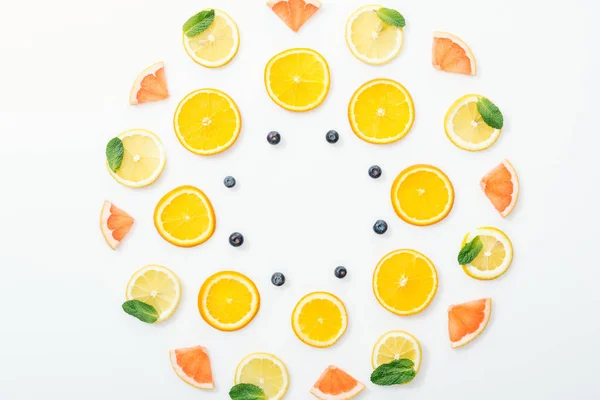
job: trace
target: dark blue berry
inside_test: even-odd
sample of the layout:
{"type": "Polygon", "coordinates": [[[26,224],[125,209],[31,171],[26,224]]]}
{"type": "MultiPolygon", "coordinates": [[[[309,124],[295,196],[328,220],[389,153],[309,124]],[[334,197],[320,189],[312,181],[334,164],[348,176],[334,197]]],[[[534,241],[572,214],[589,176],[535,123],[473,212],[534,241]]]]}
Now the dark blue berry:
{"type": "Polygon", "coordinates": [[[377,220],[374,225],[373,228],[374,232],[378,234],[383,234],[387,231],[388,227],[387,223],[383,220],[377,220]]]}
{"type": "Polygon", "coordinates": [[[379,167],[380,166],[374,165],[370,167],[368,172],[370,177],[374,179],[378,179],[381,176],[382,172],[381,168],[379,167]]]}
{"type": "Polygon", "coordinates": [[[342,266],[339,266],[335,269],[334,273],[336,277],[340,279],[344,278],[347,274],[347,270],[346,268],[342,266]]]}
{"type": "Polygon", "coordinates": [[[334,130],[331,130],[327,132],[326,137],[326,141],[329,143],[333,144],[335,143],[339,140],[339,136],[338,132],[334,130]]]}
{"type": "Polygon", "coordinates": [[[281,272],[277,272],[272,275],[271,280],[272,284],[276,286],[282,286],[285,282],[285,278],[284,274],[280,273],[281,272]]]}
{"type": "Polygon", "coordinates": [[[268,133],[267,137],[267,141],[272,145],[277,145],[281,140],[281,136],[278,132],[274,131],[272,131],[268,133]]]}
{"type": "Polygon", "coordinates": [[[236,185],[236,181],[234,177],[230,176],[227,176],[224,180],[224,185],[228,188],[232,188],[236,185]]]}
{"type": "Polygon", "coordinates": [[[229,242],[232,246],[236,247],[240,247],[244,242],[244,238],[242,234],[238,232],[235,232],[231,234],[229,238],[229,242]]]}

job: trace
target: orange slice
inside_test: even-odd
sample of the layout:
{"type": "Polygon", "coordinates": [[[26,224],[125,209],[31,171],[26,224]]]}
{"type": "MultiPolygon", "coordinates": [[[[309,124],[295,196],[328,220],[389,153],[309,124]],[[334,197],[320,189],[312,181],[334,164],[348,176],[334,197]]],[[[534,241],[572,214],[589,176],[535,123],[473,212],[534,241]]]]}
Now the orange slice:
{"type": "Polygon", "coordinates": [[[142,71],[137,77],[130,94],[130,104],[135,105],[150,102],[160,101],[166,99],[169,95],[163,62],[157,62],[142,71]]]}
{"type": "Polygon", "coordinates": [[[214,389],[214,385],[210,360],[206,348],[199,346],[177,349],[170,350],[169,354],[172,366],[177,375],[184,381],[192,386],[200,389],[209,390],[214,389]]]}
{"type": "Polygon", "coordinates": [[[292,315],[292,327],[294,332],[299,339],[306,344],[314,347],[323,348],[334,345],[346,331],[348,323],[348,316],[344,303],[333,294],[325,292],[313,292],[303,297],[294,308],[292,315]]]}
{"type": "Polygon", "coordinates": [[[320,0],[269,0],[266,5],[271,8],[279,18],[287,24],[295,33],[316,13],[321,6],[320,0]]]}
{"type": "Polygon", "coordinates": [[[508,216],[514,208],[518,199],[519,189],[518,177],[516,172],[509,160],[504,160],[481,179],[480,185],[485,194],[502,217],[508,216]]]}
{"type": "Polygon", "coordinates": [[[469,75],[476,75],[476,65],[475,58],[469,47],[459,38],[449,33],[441,32],[434,32],[432,58],[432,63],[435,68],[439,70],[454,73],[469,75]]]}
{"type": "Polygon", "coordinates": [[[461,304],[450,306],[448,310],[448,326],[450,339],[452,348],[457,348],[465,345],[475,339],[486,327],[489,321],[492,307],[491,298],[486,298],[461,304]]]}
{"type": "Polygon", "coordinates": [[[135,220],[131,216],[108,201],[105,201],[102,208],[100,219],[100,225],[103,236],[107,243],[113,250],[117,248],[120,243],[130,230],[135,220]]]}
{"type": "Polygon", "coordinates": [[[344,400],[353,398],[361,392],[366,386],[342,370],[334,366],[329,366],[319,378],[310,390],[310,393],[322,400],[344,400]]]}

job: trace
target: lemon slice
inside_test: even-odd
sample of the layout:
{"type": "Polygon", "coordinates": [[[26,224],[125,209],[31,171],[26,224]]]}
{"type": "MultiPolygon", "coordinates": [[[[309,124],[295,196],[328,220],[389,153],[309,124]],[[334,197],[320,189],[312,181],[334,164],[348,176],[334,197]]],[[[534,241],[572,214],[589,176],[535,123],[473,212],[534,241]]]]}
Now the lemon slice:
{"type": "Polygon", "coordinates": [[[461,247],[472,240],[478,235],[483,245],[482,249],[475,259],[471,263],[462,266],[464,271],[470,276],[476,279],[485,280],[492,280],[504,274],[510,266],[513,258],[513,249],[511,241],[505,233],[498,229],[493,227],[481,227],[469,233],[465,236],[461,247]]]}
{"type": "Polygon", "coordinates": [[[311,346],[321,348],[331,346],[337,342],[347,329],[348,319],[346,309],[342,301],[331,293],[323,292],[314,292],[303,297],[298,303],[294,309],[292,315],[292,327],[297,337],[303,342],[311,346]]]}
{"type": "Polygon", "coordinates": [[[235,56],[239,50],[240,37],[237,25],[233,19],[227,14],[221,10],[215,9],[215,18],[212,24],[202,33],[193,37],[189,37],[183,34],[183,41],[184,47],[188,55],[197,63],[205,67],[213,68],[220,67],[230,62],[235,56]]]}
{"type": "Polygon", "coordinates": [[[415,114],[414,105],[410,93],[398,82],[388,79],[375,79],[364,84],[355,92],[350,101],[348,111],[349,120],[353,131],[360,138],[370,143],[377,144],[388,144],[402,139],[410,130],[414,122],[415,114]]]}
{"type": "Polygon", "coordinates": [[[224,331],[232,331],[241,329],[251,322],[256,315],[260,307],[260,295],[254,283],[247,277],[240,273],[232,271],[223,271],[210,276],[202,285],[198,295],[198,306],[201,316],[208,324],[217,329],[224,331]]]}
{"type": "Polygon", "coordinates": [[[501,133],[501,129],[496,129],[489,126],[485,123],[477,108],[477,102],[482,96],[474,94],[468,94],[456,100],[446,113],[444,124],[446,135],[456,146],[462,149],[470,151],[480,151],[488,148],[495,143],[501,133]]]}
{"type": "Polygon", "coordinates": [[[239,364],[236,370],[234,381],[236,385],[242,383],[252,384],[263,389],[266,396],[266,400],[278,400],[283,398],[287,391],[289,384],[289,378],[286,366],[281,360],[272,354],[264,353],[253,353],[244,358],[239,364]]]}
{"type": "Polygon", "coordinates": [[[154,223],[157,230],[162,237],[169,242],[177,246],[184,247],[190,247],[198,245],[208,240],[214,232],[216,224],[216,219],[212,205],[207,196],[199,189],[192,186],[181,186],[171,191],[162,197],[155,208],[154,217],[154,223]]]}
{"type": "Polygon", "coordinates": [[[330,85],[330,74],[327,62],[321,55],[312,49],[296,48],[284,51],[274,56],[266,65],[264,79],[267,92],[271,99],[277,104],[286,110],[300,112],[312,110],[321,104],[327,96],[330,85]]]}
{"type": "Polygon", "coordinates": [[[174,115],[174,129],[180,143],[188,150],[199,155],[213,155],[224,151],[233,145],[237,139],[241,130],[242,123],[240,113],[234,101],[225,93],[215,89],[199,89],[189,94],[180,101],[174,115]]]}
{"type": "Polygon", "coordinates": [[[379,5],[367,5],[356,10],[348,19],[346,25],[346,41],[349,48],[353,55],[360,60],[366,63],[379,65],[389,62],[399,54],[401,50],[403,42],[403,32],[402,28],[395,27],[384,23],[377,15],[377,10],[382,7],[379,5]]]}
{"type": "Polygon", "coordinates": [[[166,157],[163,145],[158,136],[148,130],[140,129],[131,129],[120,134],[118,137],[122,141],[124,149],[124,154],[122,163],[120,168],[115,173],[110,169],[107,161],[107,167],[112,177],[118,182],[126,186],[134,188],[144,187],[150,185],[159,177],[165,166],[166,162],[166,157]]]}
{"type": "Polygon", "coordinates": [[[127,285],[126,296],[126,300],[138,300],[154,307],[160,316],[156,322],[164,321],[169,318],[175,311],[179,303],[181,296],[181,286],[178,278],[170,269],[157,265],[147,265],[134,273],[127,285]]]}
{"type": "Polygon", "coordinates": [[[381,365],[386,364],[399,359],[410,359],[414,364],[414,369],[417,373],[420,367],[422,356],[422,350],[419,342],[415,337],[408,333],[403,331],[394,330],[386,333],[379,338],[373,347],[372,356],[372,366],[374,370],[381,365]]]}

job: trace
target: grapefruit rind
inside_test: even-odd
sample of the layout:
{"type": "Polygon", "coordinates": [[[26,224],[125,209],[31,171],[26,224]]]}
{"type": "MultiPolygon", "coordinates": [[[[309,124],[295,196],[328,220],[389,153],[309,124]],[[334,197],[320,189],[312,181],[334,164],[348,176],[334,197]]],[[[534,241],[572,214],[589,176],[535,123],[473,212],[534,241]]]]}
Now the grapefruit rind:
{"type": "Polygon", "coordinates": [[[486,192],[486,179],[492,176],[494,171],[501,165],[505,167],[509,173],[511,177],[511,182],[513,186],[513,193],[510,194],[511,200],[508,206],[503,210],[498,210],[495,205],[492,203],[497,210],[504,219],[512,212],[516,205],[518,199],[519,191],[519,182],[517,172],[509,161],[505,159],[496,167],[481,179],[480,186],[490,201],[491,203],[491,199],[486,192]]]}
{"type": "Polygon", "coordinates": [[[137,96],[139,92],[142,87],[142,83],[145,77],[152,75],[156,75],[157,71],[164,68],[164,62],[158,62],[153,64],[142,71],[137,77],[131,90],[130,95],[130,104],[133,105],[143,104],[143,103],[163,100],[168,97],[168,89],[165,81],[165,88],[167,91],[166,96],[155,100],[149,100],[141,102],[139,101],[137,96]]]}
{"type": "Polygon", "coordinates": [[[268,0],[266,4],[270,8],[271,8],[278,17],[291,29],[295,32],[298,32],[303,25],[318,11],[322,4],[319,0],[268,0]],[[292,15],[292,8],[290,8],[290,2],[300,3],[300,2],[304,3],[304,12],[300,15],[296,14],[292,15]],[[283,15],[274,8],[281,3],[287,3],[287,8],[288,14],[283,15]],[[307,6],[312,6],[311,10],[307,12],[307,6]]]}
{"type": "Polygon", "coordinates": [[[348,314],[343,301],[333,294],[326,292],[312,292],[301,298],[295,307],[292,313],[292,327],[295,334],[300,341],[310,346],[318,348],[324,348],[332,346],[342,337],[346,330],[348,325],[348,314]],[[327,341],[319,341],[311,339],[302,333],[302,327],[300,326],[299,319],[300,313],[304,306],[314,300],[324,300],[329,301],[339,309],[341,314],[341,327],[337,334],[327,341]]]}
{"type": "Polygon", "coordinates": [[[487,226],[478,228],[475,230],[466,234],[461,245],[461,249],[463,247],[477,236],[482,235],[492,236],[502,243],[506,252],[506,256],[502,264],[493,270],[487,271],[482,271],[470,264],[462,265],[464,272],[472,278],[480,280],[490,280],[495,279],[504,274],[511,265],[514,253],[512,243],[506,234],[497,228],[487,226]]]}
{"type": "Polygon", "coordinates": [[[398,330],[393,330],[384,334],[378,339],[373,348],[371,358],[372,367],[374,370],[380,365],[377,360],[377,357],[379,353],[379,350],[390,337],[399,337],[399,336],[412,343],[417,352],[418,357],[414,361],[413,359],[415,373],[418,373],[419,371],[422,358],[422,349],[420,343],[414,336],[407,332],[398,330]]]}
{"type": "MultiPolygon", "coordinates": [[[[118,207],[114,206],[109,200],[105,200],[102,207],[100,218],[100,225],[101,231],[105,240],[110,247],[114,250],[119,246],[121,242],[129,231],[129,228],[124,235],[123,239],[119,240],[115,239],[113,235],[113,231],[108,226],[108,220],[112,214],[111,209],[113,206],[118,209],[118,207]]],[[[119,210],[131,218],[131,224],[135,223],[133,218],[132,218],[126,213],[120,209],[119,210]]]]}
{"type": "MultiPolygon", "coordinates": [[[[485,301],[484,316],[477,330],[464,336],[459,340],[452,342],[451,340],[451,347],[454,349],[461,347],[469,343],[479,336],[488,325],[492,309],[492,302],[491,298],[487,298],[483,299],[473,301],[475,302],[480,301],[485,301]]],[[[468,303],[461,303],[463,304],[453,305],[448,308],[449,318],[449,325],[451,324],[450,313],[453,308],[468,303]]]]}
{"type": "MultiPolygon", "coordinates": [[[[470,62],[470,68],[471,70],[470,75],[475,76],[477,71],[475,58],[473,53],[467,44],[463,40],[456,36],[450,33],[438,31],[434,31],[433,35],[434,41],[434,45],[433,49],[435,53],[435,39],[439,38],[448,39],[454,43],[460,46],[464,51],[470,62]]],[[[453,73],[453,71],[447,71],[443,70],[440,66],[435,63],[435,59],[432,57],[432,65],[437,69],[441,71],[453,73]]]]}
{"type": "MultiPolygon", "coordinates": [[[[214,383],[212,382],[201,383],[188,376],[179,365],[177,361],[176,349],[171,349],[169,353],[171,364],[174,370],[178,377],[188,384],[199,389],[206,390],[210,390],[214,389],[214,383]]],[[[201,348],[208,357],[208,353],[205,347],[197,346],[201,348]]]]}
{"type": "Polygon", "coordinates": [[[450,107],[445,115],[444,124],[445,132],[449,140],[458,147],[464,150],[475,152],[484,150],[492,146],[498,139],[503,129],[495,129],[487,140],[476,144],[466,141],[454,132],[453,123],[454,117],[460,108],[464,105],[471,102],[476,102],[484,96],[477,94],[467,94],[456,100],[450,107]]]}
{"type": "Polygon", "coordinates": [[[354,378],[342,370],[334,366],[329,366],[323,373],[319,378],[312,388],[310,389],[310,393],[316,397],[322,400],[345,400],[350,399],[354,397],[364,390],[365,385],[354,378]],[[333,378],[333,375],[338,371],[350,378],[347,379],[355,381],[355,386],[351,388],[345,388],[350,390],[337,394],[323,393],[318,387],[321,381],[325,380],[329,377],[333,378]]]}

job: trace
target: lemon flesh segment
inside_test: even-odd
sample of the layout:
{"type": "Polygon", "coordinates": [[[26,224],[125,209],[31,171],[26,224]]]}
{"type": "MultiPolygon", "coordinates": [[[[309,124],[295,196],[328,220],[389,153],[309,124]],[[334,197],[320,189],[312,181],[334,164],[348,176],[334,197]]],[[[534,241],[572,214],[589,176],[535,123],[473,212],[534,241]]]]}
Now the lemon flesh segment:
{"type": "Polygon", "coordinates": [[[408,333],[403,331],[390,331],[382,336],[376,343],[373,349],[372,360],[372,366],[374,370],[379,366],[396,360],[405,358],[413,361],[415,371],[418,372],[421,361],[421,348],[420,344],[416,338],[408,333]]]}
{"type": "Polygon", "coordinates": [[[463,270],[470,276],[477,279],[487,280],[494,279],[505,273],[512,263],[513,253],[512,243],[506,234],[498,229],[490,227],[483,227],[466,235],[463,242],[463,246],[477,236],[479,236],[483,246],[481,251],[471,263],[463,266],[463,270]]]}
{"type": "Polygon", "coordinates": [[[239,32],[236,23],[225,13],[219,10],[215,10],[215,18],[212,24],[202,33],[193,37],[183,35],[184,45],[187,52],[194,61],[206,67],[219,67],[228,63],[236,54],[239,47],[239,32]]]}
{"type": "Polygon", "coordinates": [[[263,389],[268,400],[279,400],[285,395],[289,383],[289,379],[286,367],[281,360],[274,356],[266,353],[257,353],[248,356],[239,365],[236,372],[235,384],[246,383],[255,385],[263,389]]]}
{"type": "Polygon", "coordinates": [[[364,62],[371,64],[383,64],[388,62],[397,56],[401,49],[403,42],[403,32],[401,28],[391,26],[386,24],[381,21],[376,12],[379,6],[366,6],[356,11],[349,19],[347,23],[347,28],[346,37],[349,48],[355,57],[364,62]]]}
{"type": "Polygon", "coordinates": [[[480,151],[489,148],[498,138],[501,133],[501,129],[495,129],[486,124],[477,108],[477,102],[481,96],[477,95],[466,95],[456,101],[450,108],[445,119],[445,128],[448,138],[459,148],[470,151],[480,151]]]}
{"type": "Polygon", "coordinates": [[[127,300],[139,300],[154,307],[159,315],[158,323],[170,317],[178,305],[181,295],[181,287],[178,279],[173,272],[162,266],[151,265],[143,268],[134,274],[129,283],[127,290],[127,300]]]}

